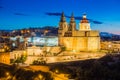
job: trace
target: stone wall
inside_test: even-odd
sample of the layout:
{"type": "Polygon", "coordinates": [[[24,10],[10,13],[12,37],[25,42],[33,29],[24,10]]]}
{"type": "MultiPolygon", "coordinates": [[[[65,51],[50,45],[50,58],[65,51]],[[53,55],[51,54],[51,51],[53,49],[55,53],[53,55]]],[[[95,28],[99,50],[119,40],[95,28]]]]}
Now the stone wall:
{"type": "Polygon", "coordinates": [[[16,50],[11,52],[10,53],[10,59],[16,59],[22,56],[23,55],[27,55],[27,54],[26,50],[16,50]]]}
{"type": "Polygon", "coordinates": [[[66,48],[66,50],[70,50],[83,51],[96,51],[100,49],[100,38],[98,37],[65,37],[61,40],[63,40],[63,44],[66,48]]]}
{"type": "Polygon", "coordinates": [[[65,56],[53,56],[48,57],[34,56],[28,56],[26,62],[24,63],[28,64],[32,64],[34,60],[38,60],[38,59],[42,58],[47,62],[45,63],[49,63],[62,62],[73,61],[80,60],[93,59],[99,58],[105,55],[106,54],[92,53],[85,53],[77,54],[79,53],[75,54],[71,53],[73,55],[69,55],[67,54],[71,54],[67,52],[63,55],[65,56]],[[67,55],[65,55],[65,54],[66,54],[67,55]]]}
{"type": "Polygon", "coordinates": [[[28,57],[29,55],[33,55],[37,56],[38,54],[38,56],[43,55],[47,53],[59,53],[61,50],[62,49],[58,46],[50,47],[44,46],[46,47],[38,47],[34,46],[32,47],[28,47],[27,50],[28,57]]]}

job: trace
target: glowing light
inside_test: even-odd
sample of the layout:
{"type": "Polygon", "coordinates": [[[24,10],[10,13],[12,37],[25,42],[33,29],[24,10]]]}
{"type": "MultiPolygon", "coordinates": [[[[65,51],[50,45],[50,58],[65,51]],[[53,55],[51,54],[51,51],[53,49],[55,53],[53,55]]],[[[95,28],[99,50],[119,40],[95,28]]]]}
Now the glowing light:
{"type": "Polygon", "coordinates": [[[108,47],[111,48],[113,46],[109,44],[108,47]]]}
{"type": "Polygon", "coordinates": [[[55,72],[56,73],[60,72],[56,69],[55,72]]]}
{"type": "Polygon", "coordinates": [[[50,51],[50,47],[48,47],[47,50],[48,53],[50,51]]]}
{"type": "Polygon", "coordinates": [[[73,52],[76,52],[76,50],[73,50],[73,52]]]}
{"type": "Polygon", "coordinates": [[[44,77],[40,74],[38,75],[39,79],[42,79],[44,77]]]}
{"type": "Polygon", "coordinates": [[[7,77],[9,74],[9,72],[6,72],[7,77]]]}
{"type": "Polygon", "coordinates": [[[24,50],[23,55],[26,55],[27,52],[25,51],[24,50]]]}

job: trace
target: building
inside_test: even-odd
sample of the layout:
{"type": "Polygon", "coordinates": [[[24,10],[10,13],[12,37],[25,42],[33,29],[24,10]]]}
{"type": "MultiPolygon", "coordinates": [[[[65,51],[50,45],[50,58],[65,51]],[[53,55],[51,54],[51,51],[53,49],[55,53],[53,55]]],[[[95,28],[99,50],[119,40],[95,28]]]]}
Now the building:
{"type": "Polygon", "coordinates": [[[11,60],[15,60],[21,57],[22,55],[27,56],[27,54],[26,50],[15,50],[11,52],[10,53],[10,58],[11,60]]]}
{"type": "Polygon", "coordinates": [[[36,37],[30,38],[32,37],[28,38],[28,42],[30,42],[27,44],[32,43],[34,44],[32,45],[39,46],[58,46],[58,37],[54,36],[45,36],[41,37],[36,37]]]}
{"type": "Polygon", "coordinates": [[[10,64],[10,53],[8,52],[4,53],[0,53],[0,63],[10,64]]]}
{"type": "Polygon", "coordinates": [[[73,13],[70,20],[70,22],[68,25],[65,19],[64,13],[63,12],[59,23],[58,38],[59,42],[58,40],[60,46],[64,46],[66,49],[67,50],[82,51],[98,51],[100,48],[100,40],[99,31],[95,30],[91,30],[89,21],[88,20],[86,17],[86,15],[83,15],[83,17],[79,24],[79,30],[76,29],[76,24],[73,13]]]}
{"type": "Polygon", "coordinates": [[[102,41],[101,44],[101,50],[107,50],[109,52],[114,52],[112,53],[116,52],[120,52],[120,41],[102,41]]]}

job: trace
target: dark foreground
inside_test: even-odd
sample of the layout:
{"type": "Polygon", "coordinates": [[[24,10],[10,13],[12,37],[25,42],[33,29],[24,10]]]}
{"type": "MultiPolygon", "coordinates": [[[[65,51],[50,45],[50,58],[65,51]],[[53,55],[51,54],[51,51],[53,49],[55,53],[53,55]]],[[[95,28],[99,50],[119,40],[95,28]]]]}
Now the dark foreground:
{"type": "Polygon", "coordinates": [[[2,64],[1,62],[0,67],[0,80],[53,80],[54,78],[53,73],[59,74],[63,73],[61,74],[68,74],[68,76],[66,76],[70,79],[81,80],[120,80],[120,55],[118,54],[111,54],[107,55],[99,59],[92,59],[80,61],[69,62],[59,63],[49,64],[45,64],[49,67],[49,71],[48,72],[36,71],[28,69],[28,70],[17,66],[15,65],[10,65],[2,64]]]}

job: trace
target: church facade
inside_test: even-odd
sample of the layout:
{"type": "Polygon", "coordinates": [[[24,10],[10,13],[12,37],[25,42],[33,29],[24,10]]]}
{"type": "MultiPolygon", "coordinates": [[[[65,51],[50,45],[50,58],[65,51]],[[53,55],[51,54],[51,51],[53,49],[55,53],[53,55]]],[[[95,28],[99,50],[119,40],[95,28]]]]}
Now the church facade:
{"type": "Polygon", "coordinates": [[[59,24],[58,34],[58,38],[59,42],[58,40],[60,46],[64,46],[66,49],[67,50],[82,51],[96,51],[100,50],[100,40],[99,31],[95,30],[91,30],[89,21],[88,20],[86,17],[86,15],[83,15],[82,19],[79,24],[79,30],[76,29],[76,23],[74,17],[74,15],[72,14],[70,19],[70,23],[68,25],[65,18],[64,13],[62,13],[61,18],[59,24]]]}

